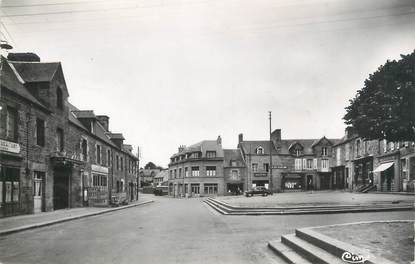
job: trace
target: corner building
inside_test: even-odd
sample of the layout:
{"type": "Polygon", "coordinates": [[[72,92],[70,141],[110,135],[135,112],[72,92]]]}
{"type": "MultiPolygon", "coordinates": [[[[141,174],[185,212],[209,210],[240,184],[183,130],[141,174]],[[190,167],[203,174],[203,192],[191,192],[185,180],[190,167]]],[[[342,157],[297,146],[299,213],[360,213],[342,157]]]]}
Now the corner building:
{"type": "Polygon", "coordinates": [[[243,191],[245,176],[245,165],[238,150],[224,150],[222,147],[222,140],[220,136],[215,140],[205,140],[188,147],[180,146],[177,153],[170,158],[169,171],[169,195],[175,197],[193,197],[223,195],[235,192],[239,189],[243,191]]]}

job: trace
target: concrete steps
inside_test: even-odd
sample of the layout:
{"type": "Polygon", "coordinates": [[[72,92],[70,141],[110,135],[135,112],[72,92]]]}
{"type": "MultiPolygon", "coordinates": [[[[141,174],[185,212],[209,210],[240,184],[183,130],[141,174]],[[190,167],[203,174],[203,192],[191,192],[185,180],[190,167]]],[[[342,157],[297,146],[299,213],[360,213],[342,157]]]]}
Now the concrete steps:
{"type": "Polygon", "coordinates": [[[309,228],[305,228],[303,229],[297,229],[294,234],[283,235],[280,240],[272,241],[268,242],[268,247],[287,263],[305,264],[309,263],[326,264],[342,264],[347,263],[342,258],[345,253],[349,253],[349,256],[360,256],[364,259],[359,263],[372,264],[378,263],[381,264],[397,264],[384,258],[374,256],[365,250],[337,240],[319,233],[309,228]]]}
{"type": "Polygon", "coordinates": [[[204,202],[222,214],[227,215],[269,215],[302,214],[318,214],[341,213],[361,212],[382,211],[407,210],[414,210],[414,204],[406,202],[396,203],[387,203],[367,204],[345,205],[309,206],[287,207],[275,207],[265,208],[233,206],[221,201],[211,198],[207,198],[204,202]]]}

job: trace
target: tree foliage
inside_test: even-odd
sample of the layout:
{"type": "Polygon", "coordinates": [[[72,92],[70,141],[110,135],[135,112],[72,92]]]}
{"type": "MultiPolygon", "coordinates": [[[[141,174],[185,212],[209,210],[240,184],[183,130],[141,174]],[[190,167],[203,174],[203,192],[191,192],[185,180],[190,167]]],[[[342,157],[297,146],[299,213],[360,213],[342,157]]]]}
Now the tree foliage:
{"type": "Polygon", "coordinates": [[[148,162],[145,166],[144,168],[147,169],[155,169],[158,167],[152,162],[148,162]]]}
{"type": "Polygon", "coordinates": [[[346,113],[344,117],[345,123],[353,128],[356,133],[360,136],[367,139],[385,139],[389,141],[415,141],[415,51],[408,55],[401,55],[401,59],[397,61],[388,61],[377,69],[364,83],[364,87],[358,91],[354,99],[350,100],[350,105],[346,107],[346,113]]]}

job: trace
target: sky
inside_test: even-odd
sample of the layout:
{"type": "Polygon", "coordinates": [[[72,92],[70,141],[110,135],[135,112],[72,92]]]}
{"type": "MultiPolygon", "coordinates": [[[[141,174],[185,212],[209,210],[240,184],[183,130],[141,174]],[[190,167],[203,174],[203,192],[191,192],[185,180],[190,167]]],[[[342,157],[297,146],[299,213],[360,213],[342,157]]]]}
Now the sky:
{"type": "Polygon", "coordinates": [[[160,166],[167,166],[171,155],[175,154],[179,145],[191,145],[203,140],[215,140],[220,134],[224,148],[236,148],[239,133],[243,133],[245,140],[265,140],[269,138],[268,111],[272,111],[272,129],[281,128],[283,139],[304,138],[342,138],[345,127],[342,118],[349,101],[363,85],[365,79],[387,60],[399,59],[401,54],[412,53],[415,48],[415,0],[155,0],[30,0],[0,0],[0,37],[12,44],[15,52],[34,52],[40,56],[42,61],[58,61],[62,63],[71,103],[83,110],[93,110],[98,115],[104,114],[110,116],[110,131],[123,133],[127,143],[140,148],[140,167],[151,161],[160,166]]]}

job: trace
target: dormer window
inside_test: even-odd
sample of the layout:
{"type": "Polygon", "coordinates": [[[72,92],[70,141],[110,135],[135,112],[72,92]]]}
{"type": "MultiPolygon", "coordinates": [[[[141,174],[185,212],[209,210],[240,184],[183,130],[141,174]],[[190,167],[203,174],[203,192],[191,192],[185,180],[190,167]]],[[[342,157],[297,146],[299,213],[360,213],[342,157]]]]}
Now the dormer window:
{"type": "Polygon", "coordinates": [[[300,149],[296,149],[295,152],[295,154],[297,157],[301,155],[301,150],[300,149]]]}
{"type": "Polygon", "coordinates": [[[327,156],[328,154],[327,155],[328,151],[327,153],[327,147],[322,147],[321,154],[323,156],[327,156]]]}
{"type": "Polygon", "coordinates": [[[90,126],[91,126],[90,129],[91,133],[94,134],[94,123],[95,122],[91,121],[90,126]]]}
{"type": "Polygon", "coordinates": [[[56,90],[56,105],[58,109],[63,109],[63,99],[62,90],[58,87],[56,90]]]}
{"type": "Polygon", "coordinates": [[[256,154],[260,155],[264,154],[264,150],[260,145],[258,148],[257,146],[256,153],[256,154]]]}
{"type": "Polygon", "coordinates": [[[216,151],[206,151],[206,157],[209,158],[215,158],[216,156],[216,151]]]}

